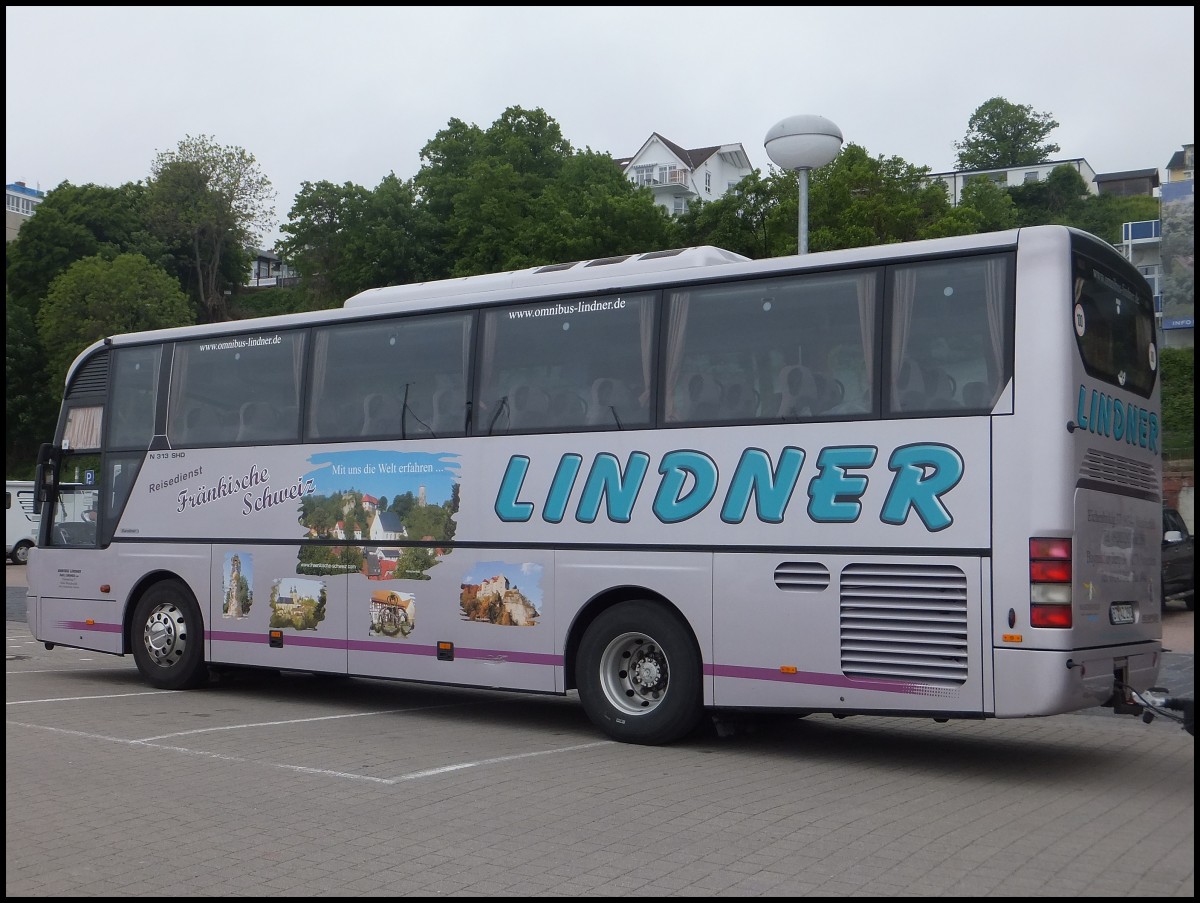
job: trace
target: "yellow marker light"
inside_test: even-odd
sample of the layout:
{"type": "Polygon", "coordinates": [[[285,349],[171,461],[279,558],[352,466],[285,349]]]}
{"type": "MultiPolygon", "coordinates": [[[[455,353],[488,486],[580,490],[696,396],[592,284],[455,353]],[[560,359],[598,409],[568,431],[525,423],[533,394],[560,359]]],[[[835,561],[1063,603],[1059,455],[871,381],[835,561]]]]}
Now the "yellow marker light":
{"type": "Polygon", "coordinates": [[[1002,634],[1002,641],[1008,643],[1023,643],[1023,635],[1019,634],[1002,634]]]}
{"type": "Polygon", "coordinates": [[[780,666],[780,672],[786,674],[796,674],[798,669],[794,666],[780,666]]]}

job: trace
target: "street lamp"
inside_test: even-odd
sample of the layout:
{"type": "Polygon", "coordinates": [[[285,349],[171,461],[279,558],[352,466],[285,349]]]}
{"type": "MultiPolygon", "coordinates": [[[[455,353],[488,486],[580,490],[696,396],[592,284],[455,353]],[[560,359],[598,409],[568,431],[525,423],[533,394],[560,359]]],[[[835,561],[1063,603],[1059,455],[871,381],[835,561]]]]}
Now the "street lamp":
{"type": "Polygon", "coordinates": [[[772,161],[781,168],[797,171],[799,184],[798,254],[805,254],[808,250],[808,171],[825,165],[833,161],[840,150],[843,140],[842,132],[833,122],[819,115],[801,114],[782,119],[768,131],[765,140],[765,149],[772,161]]]}

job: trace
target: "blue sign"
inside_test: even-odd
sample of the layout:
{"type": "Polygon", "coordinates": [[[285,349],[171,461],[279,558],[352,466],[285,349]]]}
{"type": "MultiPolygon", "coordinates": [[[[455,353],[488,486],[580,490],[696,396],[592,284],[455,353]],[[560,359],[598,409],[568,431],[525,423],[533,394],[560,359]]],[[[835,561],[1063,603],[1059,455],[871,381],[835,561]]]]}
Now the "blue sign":
{"type": "Polygon", "coordinates": [[[95,485],[95,471],[91,470],[87,470],[84,474],[84,481],[85,485],[95,485]]]}

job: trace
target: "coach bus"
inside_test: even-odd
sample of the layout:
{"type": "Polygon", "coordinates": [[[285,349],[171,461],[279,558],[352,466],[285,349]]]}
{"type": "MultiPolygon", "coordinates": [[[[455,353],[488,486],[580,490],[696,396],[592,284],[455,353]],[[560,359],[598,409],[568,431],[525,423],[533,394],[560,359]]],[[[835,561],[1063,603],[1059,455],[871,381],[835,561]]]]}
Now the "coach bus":
{"type": "Polygon", "coordinates": [[[574,694],[597,728],[621,742],[667,744],[724,715],[888,714],[947,720],[1044,716],[1097,706],[1136,715],[1160,668],[1161,415],[1153,299],[1146,281],[1113,247],[1077,229],[1049,226],[755,261],[712,247],[660,251],[365,291],[332,310],[107,337],[82,352],[69,370],[55,439],[41,451],[37,479],[43,525],[29,564],[29,628],[43,643],[132,656],[146,682],[161,689],[197,688],[220,668],[255,667],[550,694],[574,694]],[[66,515],[96,508],[95,524],[66,515]]]}

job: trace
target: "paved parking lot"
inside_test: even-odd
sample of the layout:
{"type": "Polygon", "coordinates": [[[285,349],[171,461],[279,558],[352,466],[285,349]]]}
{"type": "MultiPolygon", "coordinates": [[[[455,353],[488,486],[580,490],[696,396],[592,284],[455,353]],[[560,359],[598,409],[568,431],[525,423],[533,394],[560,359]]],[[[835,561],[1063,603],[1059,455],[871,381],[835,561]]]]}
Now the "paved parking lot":
{"type": "Polygon", "coordinates": [[[1194,739],[1172,723],[1106,715],[942,724],[895,718],[813,716],[722,739],[707,734],[670,747],[638,747],[609,742],[590,725],[576,700],[298,675],[248,675],[188,693],[155,692],[141,681],[131,660],[65,649],[44,650],[20,622],[6,622],[6,893],[10,896],[442,896],[1194,896],[1194,739]]]}

